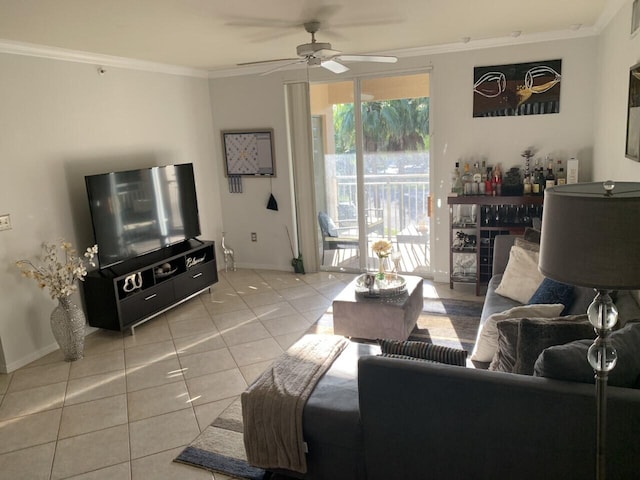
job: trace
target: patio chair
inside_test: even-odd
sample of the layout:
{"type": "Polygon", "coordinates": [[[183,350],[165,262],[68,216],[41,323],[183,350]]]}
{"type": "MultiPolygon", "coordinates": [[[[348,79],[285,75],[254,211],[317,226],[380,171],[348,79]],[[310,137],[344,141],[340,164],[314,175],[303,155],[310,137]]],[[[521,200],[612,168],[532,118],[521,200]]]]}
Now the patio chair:
{"type": "Polygon", "coordinates": [[[322,245],[323,249],[322,258],[322,264],[324,264],[325,251],[329,250],[348,249],[357,249],[359,246],[359,241],[356,234],[356,236],[345,234],[345,231],[353,231],[353,227],[341,228],[337,227],[332,219],[324,212],[318,212],[318,220],[322,235],[322,245]]]}

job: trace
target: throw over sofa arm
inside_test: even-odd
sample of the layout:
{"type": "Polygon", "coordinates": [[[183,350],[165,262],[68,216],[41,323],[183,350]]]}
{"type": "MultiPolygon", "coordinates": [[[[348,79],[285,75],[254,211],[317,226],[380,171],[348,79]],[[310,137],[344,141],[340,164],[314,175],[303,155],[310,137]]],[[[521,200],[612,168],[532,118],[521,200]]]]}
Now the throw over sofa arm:
{"type": "MultiPolygon", "coordinates": [[[[360,409],[367,475],[367,480],[410,479],[516,479],[522,480],[557,479],[593,479],[595,471],[595,393],[593,385],[408,360],[368,356],[360,359],[358,376],[360,409]]],[[[640,390],[610,387],[608,401],[607,466],[608,478],[624,479],[635,478],[640,470],[640,442],[636,439],[640,428],[640,390]]]]}

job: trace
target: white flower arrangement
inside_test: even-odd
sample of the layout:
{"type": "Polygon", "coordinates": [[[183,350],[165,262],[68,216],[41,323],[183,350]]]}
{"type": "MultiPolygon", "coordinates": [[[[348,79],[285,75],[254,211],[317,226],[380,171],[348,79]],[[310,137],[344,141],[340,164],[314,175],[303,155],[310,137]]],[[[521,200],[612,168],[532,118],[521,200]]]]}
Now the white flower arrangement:
{"type": "Polygon", "coordinates": [[[43,254],[42,265],[35,265],[29,260],[18,260],[15,265],[21,270],[24,277],[34,279],[43,290],[47,286],[51,299],[57,299],[67,297],[77,290],[76,280],[84,281],[84,278],[87,274],[87,265],[95,266],[94,258],[99,250],[97,245],[87,248],[82,257],[78,256],[77,252],[70,243],[61,240],[59,245],[64,254],[64,263],[59,259],[57,252],[58,246],[53,243],[43,243],[42,248],[43,254]]]}
{"type": "Polygon", "coordinates": [[[388,257],[391,253],[392,249],[392,243],[386,240],[381,240],[374,242],[371,248],[374,253],[380,258],[384,258],[388,257]]]}

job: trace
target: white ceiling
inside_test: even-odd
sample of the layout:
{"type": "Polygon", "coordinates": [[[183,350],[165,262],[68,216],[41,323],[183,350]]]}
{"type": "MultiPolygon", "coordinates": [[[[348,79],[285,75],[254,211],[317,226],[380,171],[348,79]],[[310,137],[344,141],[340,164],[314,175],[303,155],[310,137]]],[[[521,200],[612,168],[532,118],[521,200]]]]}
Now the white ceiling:
{"type": "Polygon", "coordinates": [[[209,71],[234,67],[237,63],[296,57],[295,46],[311,41],[301,24],[318,19],[322,24],[316,40],[332,43],[333,48],[348,54],[371,53],[392,53],[401,56],[426,48],[472,45],[478,42],[496,41],[515,42],[530,37],[568,37],[597,32],[625,0],[315,0],[0,0],[0,44],[30,44],[145,61],[209,71]],[[464,37],[470,37],[469,43],[462,42],[464,37]],[[518,38],[514,32],[522,32],[518,38]]]}

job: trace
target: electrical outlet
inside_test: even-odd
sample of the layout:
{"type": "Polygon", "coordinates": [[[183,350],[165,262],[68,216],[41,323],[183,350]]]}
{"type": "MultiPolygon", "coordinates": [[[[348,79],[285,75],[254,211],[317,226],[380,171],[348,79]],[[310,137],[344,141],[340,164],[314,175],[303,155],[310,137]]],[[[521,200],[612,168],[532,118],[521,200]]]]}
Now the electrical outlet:
{"type": "Polygon", "coordinates": [[[9,213],[4,215],[0,215],[0,230],[11,230],[11,224],[10,217],[9,213]]]}
{"type": "Polygon", "coordinates": [[[257,242],[257,234],[256,232],[252,232],[251,235],[251,241],[253,242],[257,242]]]}

